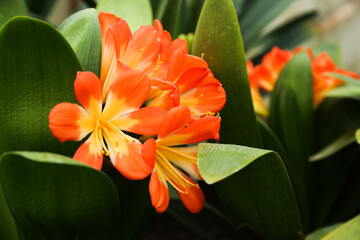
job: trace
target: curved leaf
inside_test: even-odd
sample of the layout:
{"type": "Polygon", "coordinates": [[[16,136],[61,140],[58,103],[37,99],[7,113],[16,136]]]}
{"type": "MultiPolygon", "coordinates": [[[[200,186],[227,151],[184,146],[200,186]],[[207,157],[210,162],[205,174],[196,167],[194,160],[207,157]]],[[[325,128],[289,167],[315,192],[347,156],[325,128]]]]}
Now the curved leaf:
{"type": "Polygon", "coordinates": [[[27,8],[24,0],[1,0],[0,3],[0,28],[11,18],[17,16],[24,16],[28,15],[27,10],[27,8]]]}
{"type": "Polygon", "coordinates": [[[358,85],[348,84],[344,84],[326,93],[325,94],[326,97],[339,98],[348,98],[358,100],[360,100],[360,86],[358,85]]]}
{"type": "Polygon", "coordinates": [[[84,71],[91,71],[100,76],[101,54],[101,34],[97,11],[92,8],[77,12],[66,19],[58,28],[58,29],[62,34],[68,41],[72,47],[78,58],[81,64],[84,71]]]}
{"type": "Polygon", "coordinates": [[[302,239],[302,228],[295,196],[285,167],[280,157],[274,152],[267,150],[234,145],[214,144],[199,144],[197,156],[199,171],[205,182],[210,184],[217,182],[224,191],[230,191],[233,197],[224,199],[222,195],[219,196],[233,212],[237,219],[237,223],[241,222],[260,232],[265,239],[302,239]],[[235,189],[229,186],[226,181],[219,181],[227,177],[236,179],[237,184],[235,189]],[[253,174],[255,174],[256,182],[251,182],[254,178],[253,174]]]}
{"type": "Polygon", "coordinates": [[[97,5],[96,9],[100,12],[100,11],[111,12],[117,16],[122,18],[128,23],[130,28],[133,33],[142,25],[152,25],[153,17],[152,12],[151,5],[149,0],[120,0],[122,1],[116,0],[100,0],[97,5]]]}
{"type": "Polygon", "coordinates": [[[56,154],[24,151],[25,152],[7,152],[2,155],[0,161],[0,177],[1,185],[10,208],[25,239],[31,238],[42,239],[51,239],[55,238],[70,239],[76,238],[107,239],[119,237],[119,233],[116,228],[120,215],[120,205],[115,186],[105,174],[70,158],[56,154]]]}
{"type": "Polygon", "coordinates": [[[301,53],[294,56],[284,68],[281,73],[277,81],[271,96],[271,102],[269,118],[269,122],[272,129],[284,145],[292,165],[287,167],[299,205],[305,231],[306,233],[309,226],[310,216],[310,199],[309,190],[310,184],[309,182],[310,172],[308,159],[312,151],[313,145],[313,126],[312,77],[309,57],[305,53],[301,53]]]}
{"type": "Polygon", "coordinates": [[[330,226],[324,227],[322,228],[317,230],[310,234],[306,237],[306,240],[320,240],[329,233],[340,226],[342,224],[335,224],[330,226]]]}
{"type": "Polygon", "coordinates": [[[62,144],[52,135],[48,127],[48,114],[55,105],[61,102],[76,102],[73,87],[74,80],[77,71],[82,69],[71,47],[58,31],[47,23],[27,17],[15,17],[4,26],[0,33],[0,93],[2,97],[0,101],[0,123],[2,127],[0,131],[0,152],[16,150],[46,151],[73,155],[77,144],[71,143],[62,144]]]}
{"type": "Polygon", "coordinates": [[[179,31],[178,26],[180,18],[180,14],[181,6],[183,0],[160,0],[157,8],[155,18],[161,21],[162,25],[163,25],[164,29],[170,32],[173,37],[177,36],[179,31]]]}
{"type": "Polygon", "coordinates": [[[326,240],[335,240],[340,239],[357,240],[360,235],[360,214],[332,231],[324,237],[321,239],[326,240]]]}

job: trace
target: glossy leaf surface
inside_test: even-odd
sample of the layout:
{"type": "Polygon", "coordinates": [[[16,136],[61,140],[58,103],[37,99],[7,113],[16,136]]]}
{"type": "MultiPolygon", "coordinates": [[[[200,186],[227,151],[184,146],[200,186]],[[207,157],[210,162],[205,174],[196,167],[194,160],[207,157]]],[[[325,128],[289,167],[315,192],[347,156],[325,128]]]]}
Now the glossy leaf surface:
{"type": "Polygon", "coordinates": [[[217,144],[200,144],[197,153],[199,171],[205,182],[211,184],[219,181],[219,185],[223,191],[230,191],[233,198],[225,198],[221,195],[219,195],[227,207],[231,208],[238,224],[240,219],[251,228],[256,230],[266,239],[301,239],[302,231],[301,221],[299,216],[296,199],[285,167],[280,157],[274,152],[266,150],[235,145],[217,144]],[[228,185],[226,181],[220,181],[225,178],[231,178],[236,180],[236,189],[228,185]],[[257,182],[252,182],[254,172],[256,172],[257,182]]]}
{"type": "Polygon", "coordinates": [[[67,18],[58,28],[58,29],[71,45],[79,60],[84,71],[91,71],[100,76],[101,54],[101,34],[97,10],[90,8],[78,12],[67,18]]]}
{"type": "Polygon", "coordinates": [[[116,229],[120,215],[120,204],[115,187],[109,177],[101,172],[72,159],[55,153],[25,152],[8,152],[3,154],[0,161],[0,179],[2,188],[13,215],[17,221],[17,225],[25,239],[53,239],[57,238],[68,239],[78,238],[82,239],[89,238],[107,239],[119,237],[119,233],[116,229]]]}

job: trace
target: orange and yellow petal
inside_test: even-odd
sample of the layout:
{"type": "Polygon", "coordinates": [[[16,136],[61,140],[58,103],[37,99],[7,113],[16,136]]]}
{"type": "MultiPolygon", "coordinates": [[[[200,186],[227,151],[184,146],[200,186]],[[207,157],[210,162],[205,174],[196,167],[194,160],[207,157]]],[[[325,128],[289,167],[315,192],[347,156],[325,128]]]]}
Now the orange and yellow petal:
{"type": "Polygon", "coordinates": [[[180,98],[179,89],[180,88],[176,87],[171,90],[168,90],[162,92],[162,94],[160,90],[157,96],[149,103],[149,106],[158,107],[159,107],[167,111],[168,111],[173,108],[179,106],[180,102],[180,98]]]}
{"type": "Polygon", "coordinates": [[[102,85],[98,77],[94,73],[90,72],[78,72],[74,84],[74,88],[76,97],[79,103],[90,113],[93,118],[97,118],[100,116],[102,107],[102,85]]]}
{"type": "Polygon", "coordinates": [[[172,108],[164,119],[161,125],[161,127],[158,134],[158,139],[162,139],[181,130],[189,123],[191,116],[191,114],[190,109],[186,106],[181,106],[173,108],[172,108]]]}
{"type": "Polygon", "coordinates": [[[250,86],[250,87],[254,109],[255,113],[266,117],[269,114],[267,109],[265,105],[262,97],[257,87],[255,86],[250,86]]]}
{"type": "Polygon", "coordinates": [[[202,178],[199,172],[197,165],[197,161],[196,157],[197,153],[197,145],[195,146],[179,147],[169,147],[158,144],[157,147],[161,152],[169,161],[189,174],[189,175],[198,180],[202,180],[202,178]]]}
{"type": "Polygon", "coordinates": [[[180,185],[175,184],[178,188],[184,192],[186,193],[184,193],[177,191],[180,198],[184,204],[187,209],[192,213],[199,213],[202,209],[204,206],[205,202],[205,198],[203,193],[199,186],[189,177],[184,174],[180,173],[180,174],[190,182],[196,186],[189,187],[185,187],[180,185]]]}
{"type": "Polygon", "coordinates": [[[169,204],[169,192],[167,184],[165,180],[159,177],[156,171],[157,170],[154,170],[151,175],[150,181],[149,184],[149,190],[153,207],[155,207],[156,211],[160,213],[164,212],[167,208],[169,204]]]}
{"type": "Polygon", "coordinates": [[[145,135],[156,135],[159,131],[161,124],[167,113],[166,111],[160,108],[156,107],[144,107],[130,113],[121,116],[111,121],[116,127],[122,130],[138,134],[145,135]]]}
{"type": "Polygon", "coordinates": [[[49,115],[49,127],[52,133],[60,142],[71,141],[78,141],[82,139],[87,135],[93,130],[94,122],[90,116],[83,108],[76,104],[68,103],[64,102],[56,105],[51,111],[49,115]]]}
{"type": "Polygon", "coordinates": [[[103,112],[103,118],[109,120],[115,118],[119,116],[133,111],[139,109],[144,102],[147,97],[149,93],[151,88],[149,78],[141,72],[136,70],[128,70],[121,73],[117,79],[111,84],[109,92],[107,97],[105,106],[103,112]]]}
{"type": "Polygon", "coordinates": [[[129,26],[126,22],[125,20],[121,19],[118,23],[110,28],[111,31],[114,37],[115,41],[116,55],[118,60],[122,59],[124,55],[130,41],[132,37],[132,34],[129,26]]]}
{"type": "Polygon", "coordinates": [[[220,128],[220,124],[221,120],[220,117],[210,116],[206,116],[196,120],[192,122],[186,127],[176,133],[157,140],[157,143],[166,146],[174,146],[188,144],[196,143],[210,139],[215,139],[218,135],[220,128]]]}
{"type": "Polygon", "coordinates": [[[73,159],[84,163],[95,168],[96,169],[101,170],[102,165],[103,161],[103,154],[100,153],[101,147],[102,146],[97,144],[99,143],[96,143],[96,139],[91,135],[88,140],[83,143],[78,149],[75,154],[74,153],[73,159]]]}
{"type": "Polygon", "coordinates": [[[142,71],[146,71],[149,67],[156,64],[158,57],[158,55],[161,49],[161,40],[159,34],[153,26],[143,26],[138,29],[134,34],[129,42],[125,52],[123,56],[119,60],[124,63],[132,69],[137,69],[142,71]]]}
{"type": "MultiPolygon", "coordinates": [[[[143,153],[147,151],[142,149],[142,144],[136,139],[134,139],[127,135],[127,140],[122,139],[116,135],[112,135],[112,139],[109,139],[109,137],[105,137],[110,153],[110,158],[113,164],[118,171],[125,177],[132,180],[138,180],[146,178],[152,171],[155,163],[155,159],[143,158],[143,156],[148,156],[150,155],[143,153]]],[[[151,147],[151,145],[147,145],[147,147],[151,147]]]]}

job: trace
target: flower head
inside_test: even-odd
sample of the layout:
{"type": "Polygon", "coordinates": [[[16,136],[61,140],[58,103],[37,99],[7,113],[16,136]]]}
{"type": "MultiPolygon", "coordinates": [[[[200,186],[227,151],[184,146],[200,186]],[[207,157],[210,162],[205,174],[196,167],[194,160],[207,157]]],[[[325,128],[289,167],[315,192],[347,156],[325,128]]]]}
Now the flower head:
{"type": "Polygon", "coordinates": [[[141,179],[146,177],[152,170],[154,166],[154,159],[147,154],[154,146],[147,144],[142,145],[140,141],[124,133],[123,131],[149,135],[156,134],[159,129],[161,121],[166,113],[162,109],[154,107],[148,107],[139,109],[146,98],[150,90],[150,83],[146,76],[139,71],[133,70],[129,70],[120,74],[118,79],[114,80],[111,86],[105,102],[104,109],[102,106],[102,86],[101,82],[96,75],[90,72],[78,72],[74,85],[75,93],[77,99],[81,106],[70,103],[61,103],[55,106],[51,111],[49,115],[49,127],[54,136],[61,142],[82,140],[86,136],[90,134],[89,138],[81,145],[74,155],[74,159],[85,163],[92,166],[97,169],[101,169],[104,154],[109,156],[114,166],[126,177],[130,179],[141,179]]]}
{"type": "Polygon", "coordinates": [[[169,202],[168,182],[176,190],[187,209],[193,213],[198,213],[203,207],[205,202],[203,193],[196,182],[192,178],[199,180],[202,179],[198,171],[196,160],[197,145],[187,146],[183,146],[189,144],[193,144],[210,139],[217,139],[220,127],[221,118],[213,116],[206,116],[193,121],[191,118],[191,112],[189,108],[185,106],[180,106],[171,109],[161,125],[156,142],[156,159],[154,168],[150,180],[149,187],[152,203],[158,212],[162,212],[167,209],[169,202]],[[184,171],[192,177],[191,179],[184,171]]]}

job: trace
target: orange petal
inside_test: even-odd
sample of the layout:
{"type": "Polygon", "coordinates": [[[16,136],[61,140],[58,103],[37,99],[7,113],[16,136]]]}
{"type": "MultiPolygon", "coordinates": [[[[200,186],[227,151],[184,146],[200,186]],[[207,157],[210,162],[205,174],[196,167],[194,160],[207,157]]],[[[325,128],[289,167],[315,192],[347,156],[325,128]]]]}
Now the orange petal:
{"type": "Polygon", "coordinates": [[[252,98],[253,103],[255,112],[263,116],[268,116],[268,112],[262,98],[260,93],[257,87],[255,86],[250,86],[250,87],[252,98]]]}
{"type": "Polygon", "coordinates": [[[142,158],[152,166],[153,169],[155,165],[156,151],[156,143],[155,139],[151,138],[144,142],[141,150],[141,154],[142,158]]]}
{"type": "Polygon", "coordinates": [[[184,128],[189,121],[190,121],[191,113],[189,108],[185,106],[180,106],[171,109],[166,117],[163,121],[161,125],[160,132],[159,130],[158,137],[160,139],[162,139],[174,133],[179,131],[184,128]]]}
{"type": "Polygon", "coordinates": [[[82,162],[95,168],[96,169],[101,170],[102,165],[103,161],[103,155],[99,153],[99,149],[101,149],[101,146],[97,146],[92,135],[91,135],[88,140],[83,143],[78,149],[72,158],[78,161],[82,162]]]}
{"type": "Polygon", "coordinates": [[[157,143],[165,146],[174,146],[188,144],[197,143],[206,140],[211,139],[215,139],[220,129],[220,124],[221,120],[220,117],[208,116],[195,120],[186,127],[176,133],[161,139],[157,139],[157,143]]]}
{"type": "Polygon", "coordinates": [[[99,20],[102,37],[102,41],[104,42],[104,37],[106,33],[109,29],[109,27],[114,25],[120,21],[121,21],[121,18],[115,16],[114,14],[106,12],[100,12],[98,16],[99,20]]]}
{"type": "Polygon", "coordinates": [[[163,179],[160,180],[158,174],[154,170],[151,175],[149,186],[149,190],[151,198],[152,205],[156,208],[157,212],[161,213],[165,211],[167,208],[169,204],[169,193],[167,184],[165,180],[163,179]]]}
{"type": "Polygon", "coordinates": [[[188,52],[188,47],[187,42],[183,39],[178,39],[180,38],[176,39],[169,45],[168,49],[168,53],[170,57],[173,55],[176,50],[181,49],[187,54],[188,52]]]}
{"type": "MultiPolygon", "coordinates": [[[[186,193],[182,193],[178,191],[177,192],[180,198],[184,204],[187,209],[192,213],[199,213],[202,209],[203,208],[205,203],[205,199],[204,195],[202,191],[198,185],[186,188],[175,183],[177,187],[184,191],[188,192],[186,193]]],[[[186,179],[194,184],[196,183],[190,178],[184,174],[181,173],[186,179]]]]}
{"type": "Polygon", "coordinates": [[[103,118],[109,120],[116,117],[130,112],[136,110],[141,107],[141,106],[147,97],[149,93],[151,88],[149,79],[142,72],[135,70],[130,70],[123,72],[119,75],[118,79],[114,80],[111,86],[106,100],[106,104],[103,111],[103,118]]]}
{"type": "MultiPolygon", "coordinates": [[[[137,180],[146,178],[150,174],[154,167],[155,159],[144,158],[141,156],[149,156],[149,149],[142,149],[142,144],[136,139],[132,139],[129,135],[127,141],[120,139],[115,136],[112,136],[113,140],[117,142],[117,145],[111,145],[110,139],[105,138],[110,151],[110,158],[113,164],[118,171],[125,177],[132,180],[137,180]]],[[[151,147],[151,144],[149,144],[145,147],[151,147]]]]}
{"type": "Polygon", "coordinates": [[[179,106],[180,102],[180,96],[178,87],[175,87],[175,88],[171,90],[165,91],[150,102],[149,106],[159,107],[163,109],[168,111],[173,108],[179,106]]]}
{"type": "Polygon", "coordinates": [[[83,108],[76,104],[68,103],[60,103],[55,106],[51,111],[49,115],[49,127],[52,133],[60,142],[71,141],[78,141],[82,139],[92,131],[93,129],[92,119],[90,117],[83,108]]]}
{"type": "Polygon", "coordinates": [[[122,130],[138,134],[145,135],[156,135],[159,131],[161,124],[167,113],[166,111],[158,107],[145,107],[140,109],[124,115],[111,121],[115,126],[122,130]]]}
{"type": "Polygon", "coordinates": [[[185,105],[189,107],[193,112],[201,113],[205,113],[209,111],[215,113],[220,111],[224,107],[226,100],[226,94],[224,89],[221,85],[219,81],[209,75],[207,78],[213,79],[210,81],[205,80],[210,84],[202,83],[197,87],[190,90],[180,95],[180,105],[185,105]]]}
{"type": "Polygon", "coordinates": [[[110,28],[115,40],[116,51],[116,55],[118,60],[121,60],[132,37],[132,34],[128,24],[127,24],[125,20],[121,19],[118,23],[110,28]]]}
{"type": "Polygon", "coordinates": [[[98,77],[94,73],[90,72],[78,72],[74,84],[74,88],[76,97],[79,103],[95,118],[99,117],[101,113],[102,105],[102,85],[98,77]]]}
{"type": "Polygon", "coordinates": [[[137,69],[143,71],[147,69],[151,66],[156,64],[159,53],[161,49],[161,40],[159,34],[153,26],[142,26],[136,31],[130,41],[124,54],[120,60],[132,69],[137,69]]]}

